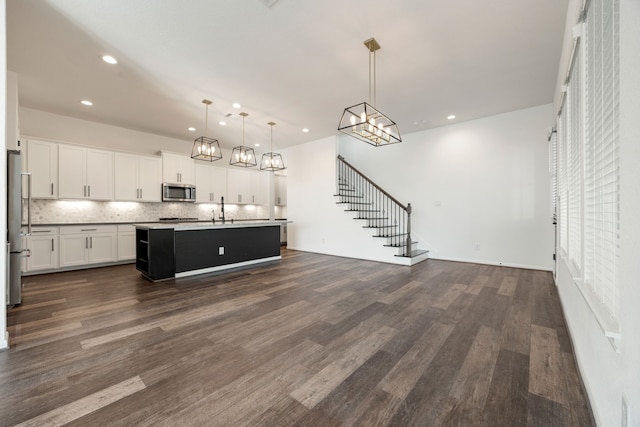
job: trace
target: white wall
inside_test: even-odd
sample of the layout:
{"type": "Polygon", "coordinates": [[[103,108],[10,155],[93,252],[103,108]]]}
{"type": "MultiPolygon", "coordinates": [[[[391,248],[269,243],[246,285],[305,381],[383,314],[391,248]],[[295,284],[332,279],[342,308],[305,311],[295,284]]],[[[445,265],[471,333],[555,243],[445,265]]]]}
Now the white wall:
{"type": "Polygon", "coordinates": [[[334,196],[336,192],[335,170],[337,153],[335,137],[329,137],[301,145],[295,146],[283,151],[283,156],[288,165],[287,176],[287,217],[294,222],[288,226],[287,248],[318,253],[387,262],[393,259],[394,249],[383,247],[383,242],[372,238],[372,230],[362,228],[363,223],[353,220],[353,213],[344,212],[345,205],[336,204],[337,200],[334,196]]]}
{"type": "Polygon", "coordinates": [[[554,237],[551,219],[547,137],[552,108],[550,104],[425,131],[403,135],[403,143],[377,148],[346,136],[340,138],[339,151],[347,160],[403,203],[411,203],[413,208],[413,229],[420,248],[429,249],[432,258],[474,262],[548,270],[553,268],[554,237]]]}
{"type": "MultiPolygon", "coordinates": [[[[0,0],[0,81],[5,82],[5,84],[0,86],[0,135],[5,136],[0,139],[0,152],[2,152],[0,163],[0,169],[2,173],[0,177],[0,188],[7,189],[6,175],[6,156],[5,151],[6,147],[6,76],[6,8],[5,0],[0,0]]],[[[6,348],[8,344],[8,335],[6,325],[6,260],[6,240],[2,240],[0,251],[0,283],[2,284],[0,294],[0,348],[6,348]]],[[[6,191],[0,191],[0,222],[3,226],[3,236],[6,236],[6,204],[7,200],[6,191]]]]}
{"type": "MultiPolygon", "coordinates": [[[[620,231],[619,290],[620,306],[619,323],[621,335],[620,352],[616,353],[603,332],[577,286],[570,276],[567,265],[561,258],[558,262],[556,280],[564,312],[575,349],[579,369],[587,390],[597,424],[603,426],[620,426],[622,417],[621,404],[623,394],[631,407],[631,426],[640,426],[640,327],[640,192],[637,187],[640,182],[640,121],[640,73],[640,4],[637,0],[620,0],[620,7],[620,231]]],[[[577,16],[570,3],[569,14],[573,16],[568,22],[570,27],[577,22],[577,16]]],[[[567,40],[563,49],[568,50],[571,46],[567,40]]],[[[558,74],[565,75],[566,69],[561,68],[558,74]]]]}
{"type": "MultiPolygon", "coordinates": [[[[156,135],[79,119],[22,107],[19,109],[20,125],[20,131],[22,136],[38,137],[43,139],[99,147],[117,151],[157,155],[159,151],[168,151],[190,155],[193,141],[174,139],[156,135]]],[[[228,158],[228,154],[224,157],[228,158]]]]}
{"type": "Polygon", "coordinates": [[[328,138],[289,148],[285,154],[288,164],[288,218],[294,221],[290,228],[288,246],[293,249],[373,260],[389,260],[388,250],[371,238],[372,232],[360,227],[336,200],[335,165],[338,151],[350,162],[402,202],[412,203],[414,233],[420,248],[431,249],[431,257],[549,270],[553,268],[554,237],[550,214],[547,135],[552,109],[551,104],[403,136],[403,143],[381,148],[376,148],[348,137],[328,138]]]}

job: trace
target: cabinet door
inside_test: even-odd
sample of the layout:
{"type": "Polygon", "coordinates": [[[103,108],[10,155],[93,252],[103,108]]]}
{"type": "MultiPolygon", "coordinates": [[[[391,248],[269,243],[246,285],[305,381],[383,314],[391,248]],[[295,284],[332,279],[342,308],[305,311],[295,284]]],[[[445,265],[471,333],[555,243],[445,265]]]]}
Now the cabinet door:
{"type": "Polygon", "coordinates": [[[158,158],[140,156],[138,166],[138,187],[140,190],[140,200],[147,202],[161,202],[161,188],[162,180],[161,171],[162,167],[161,160],[158,158]]]}
{"type": "Polygon", "coordinates": [[[227,198],[227,169],[219,167],[213,167],[211,173],[211,190],[213,194],[213,202],[220,203],[222,197],[227,198]]]}
{"type": "Polygon", "coordinates": [[[86,182],[88,189],[87,194],[87,198],[94,200],[113,200],[113,152],[100,150],[88,149],[86,151],[86,182]]]}
{"type": "Polygon", "coordinates": [[[31,236],[27,237],[27,246],[30,250],[30,255],[27,259],[27,271],[45,270],[58,268],[58,236],[47,235],[37,236],[31,236]]]}
{"type": "Polygon", "coordinates": [[[259,205],[267,204],[266,195],[266,184],[268,184],[268,175],[262,172],[251,172],[251,185],[250,183],[251,191],[251,196],[248,203],[259,205]]]}
{"type": "Polygon", "coordinates": [[[195,161],[188,156],[170,153],[162,153],[162,172],[163,182],[170,183],[195,184],[195,161]]]}
{"type": "Polygon", "coordinates": [[[130,232],[118,232],[118,249],[117,260],[132,260],[136,259],[136,235],[135,231],[130,232]]]}
{"type": "Polygon", "coordinates": [[[87,198],[87,191],[85,179],[86,173],[86,149],[79,147],[59,144],[59,198],[64,199],[83,199],[87,198]]]}
{"type": "Polygon", "coordinates": [[[196,201],[198,203],[211,203],[214,201],[214,197],[212,187],[212,173],[213,167],[203,164],[195,164],[196,201]]]}
{"type": "Polygon", "coordinates": [[[115,153],[114,158],[114,192],[115,200],[122,201],[136,201],[139,199],[138,172],[138,156],[124,153],[115,153]]]}
{"type": "Polygon", "coordinates": [[[99,234],[92,234],[89,238],[89,263],[97,263],[114,262],[117,258],[117,233],[101,233],[99,234]]]}
{"type": "Polygon", "coordinates": [[[32,187],[32,197],[44,199],[56,199],[58,196],[58,144],[36,140],[29,140],[27,144],[27,164],[26,171],[31,173],[32,187]]]}
{"type": "Polygon", "coordinates": [[[195,185],[195,161],[191,158],[187,156],[178,156],[178,168],[180,175],[180,183],[185,184],[190,184],[195,185]]]}
{"type": "Polygon", "coordinates": [[[228,169],[227,180],[227,189],[228,201],[225,199],[228,203],[235,204],[246,204],[251,203],[251,173],[250,171],[235,169],[228,169]]]}
{"type": "Polygon", "coordinates": [[[286,183],[287,178],[284,176],[277,176],[276,174],[275,179],[275,205],[283,206],[287,206],[287,200],[286,183]]]}
{"type": "Polygon", "coordinates": [[[83,265],[87,264],[89,261],[89,236],[86,234],[71,234],[67,235],[59,235],[60,245],[60,267],[65,267],[83,265]]]}

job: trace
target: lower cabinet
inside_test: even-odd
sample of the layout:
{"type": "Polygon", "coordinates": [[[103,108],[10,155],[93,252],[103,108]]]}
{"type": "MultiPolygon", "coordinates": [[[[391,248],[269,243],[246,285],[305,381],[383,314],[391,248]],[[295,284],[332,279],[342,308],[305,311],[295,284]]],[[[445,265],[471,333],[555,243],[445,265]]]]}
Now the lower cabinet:
{"type": "Polygon", "coordinates": [[[24,266],[24,271],[30,272],[34,271],[58,269],[59,265],[59,235],[58,227],[33,227],[30,235],[26,237],[25,247],[29,249],[29,255],[26,259],[26,266],[24,266]]]}
{"type": "Polygon", "coordinates": [[[117,226],[113,225],[100,225],[96,226],[68,226],[60,227],[60,260],[59,265],[61,268],[66,267],[79,266],[89,264],[94,264],[114,262],[117,260],[117,226]]]}
{"type": "Polygon", "coordinates": [[[126,224],[128,225],[117,225],[117,261],[130,260],[135,260],[136,256],[136,229],[134,225],[126,224]]]}

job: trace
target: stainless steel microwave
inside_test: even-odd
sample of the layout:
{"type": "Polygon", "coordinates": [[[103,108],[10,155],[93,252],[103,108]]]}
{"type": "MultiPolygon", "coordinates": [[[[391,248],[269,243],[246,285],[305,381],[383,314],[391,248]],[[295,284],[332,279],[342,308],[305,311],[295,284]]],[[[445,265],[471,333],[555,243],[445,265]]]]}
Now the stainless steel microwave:
{"type": "Polygon", "coordinates": [[[196,202],[196,186],[188,184],[184,184],[162,183],[162,200],[165,202],[196,202]]]}

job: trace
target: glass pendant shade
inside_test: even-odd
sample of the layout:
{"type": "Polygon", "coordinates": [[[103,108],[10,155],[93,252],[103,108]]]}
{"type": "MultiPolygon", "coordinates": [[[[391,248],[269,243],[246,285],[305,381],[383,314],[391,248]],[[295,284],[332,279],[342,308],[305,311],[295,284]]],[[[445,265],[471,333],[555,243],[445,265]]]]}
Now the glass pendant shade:
{"type": "Polygon", "coordinates": [[[239,113],[243,118],[243,145],[234,147],[232,152],[229,164],[234,166],[243,167],[252,167],[257,166],[257,163],[255,153],[253,149],[244,145],[244,139],[245,132],[244,123],[245,117],[249,115],[244,112],[239,113]]]}
{"type": "Polygon", "coordinates": [[[242,167],[252,167],[257,165],[254,149],[252,148],[244,146],[238,146],[234,147],[231,155],[230,164],[231,165],[242,167]]]}
{"type": "MultiPolygon", "coordinates": [[[[195,139],[191,154],[191,158],[201,160],[212,162],[222,158],[222,154],[220,149],[218,140],[204,136],[202,136],[195,139]]],[[[205,135],[206,135],[208,126],[208,108],[212,101],[206,99],[201,102],[205,105],[205,135]]]]}
{"type": "Polygon", "coordinates": [[[337,130],[367,143],[377,147],[401,142],[402,140],[397,124],[390,118],[374,107],[376,96],[376,73],[375,52],[380,49],[380,45],[373,37],[363,42],[369,51],[369,103],[364,102],[345,108],[337,130]]]}
{"type": "Polygon", "coordinates": [[[260,167],[261,170],[270,171],[278,171],[286,169],[284,162],[281,155],[273,152],[273,127],[275,124],[273,121],[268,123],[271,128],[271,152],[263,154],[260,167]]]}
{"type": "Polygon", "coordinates": [[[382,146],[401,142],[401,138],[398,127],[395,122],[368,103],[364,102],[350,107],[345,108],[337,131],[339,131],[375,146],[382,146]]]}

